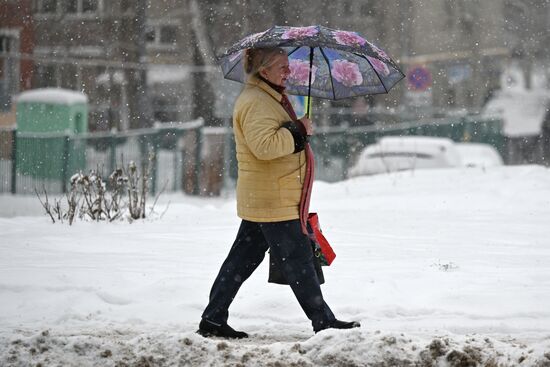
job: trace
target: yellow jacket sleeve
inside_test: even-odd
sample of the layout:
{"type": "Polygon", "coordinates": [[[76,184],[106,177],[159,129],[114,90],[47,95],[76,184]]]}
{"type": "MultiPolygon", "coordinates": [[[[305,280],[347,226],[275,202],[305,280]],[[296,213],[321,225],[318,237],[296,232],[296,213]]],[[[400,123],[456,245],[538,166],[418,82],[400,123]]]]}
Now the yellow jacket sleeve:
{"type": "Polygon", "coordinates": [[[242,115],[240,118],[242,131],[247,145],[254,156],[260,160],[270,160],[278,158],[294,153],[295,148],[294,139],[291,132],[287,128],[282,128],[280,122],[276,119],[277,113],[273,111],[273,107],[267,104],[251,103],[242,109],[242,115]]]}

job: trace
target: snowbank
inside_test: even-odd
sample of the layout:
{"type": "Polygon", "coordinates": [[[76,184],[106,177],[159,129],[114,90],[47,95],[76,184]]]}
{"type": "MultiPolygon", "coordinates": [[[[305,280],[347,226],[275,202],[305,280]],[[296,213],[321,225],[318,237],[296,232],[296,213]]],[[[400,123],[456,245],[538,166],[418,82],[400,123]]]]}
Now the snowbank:
{"type": "Polygon", "coordinates": [[[230,310],[230,324],[251,334],[249,340],[235,341],[202,338],[195,333],[212,282],[234,238],[239,222],[235,215],[235,199],[205,199],[171,196],[172,203],[162,220],[114,224],[79,222],[72,226],[51,223],[46,216],[0,218],[0,366],[166,366],[227,365],[238,366],[550,366],[550,250],[548,246],[550,213],[550,170],[535,165],[478,169],[461,168],[405,172],[357,178],[336,184],[315,182],[312,209],[320,214],[321,226],[337,252],[336,260],[325,272],[324,296],[339,319],[360,321],[363,328],[347,331],[328,330],[315,335],[288,287],[266,283],[268,267],[265,261],[242,288],[230,310]]]}

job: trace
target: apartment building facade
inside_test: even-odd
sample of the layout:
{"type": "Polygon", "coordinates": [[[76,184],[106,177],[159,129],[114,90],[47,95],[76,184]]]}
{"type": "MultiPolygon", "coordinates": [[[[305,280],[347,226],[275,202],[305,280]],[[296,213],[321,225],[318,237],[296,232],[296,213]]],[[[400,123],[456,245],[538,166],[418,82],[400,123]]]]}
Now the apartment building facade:
{"type": "Polygon", "coordinates": [[[34,46],[33,28],[31,12],[31,0],[25,0],[17,1],[11,0],[5,0],[0,3],[0,126],[10,126],[15,124],[15,118],[13,102],[13,97],[22,90],[31,88],[32,84],[32,61],[21,58],[21,54],[31,54],[34,46]]]}
{"type": "MultiPolygon", "coordinates": [[[[33,56],[18,63],[19,77],[11,69],[6,72],[7,57],[2,58],[2,93],[12,95],[22,89],[45,87],[60,87],[84,91],[90,98],[90,130],[126,129],[146,126],[154,121],[168,122],[185,121],[203,115],[213,125],[219,124],[217,117],[228,117],[232,100],[241,86],[223,81],[215,65],[215,56],[244,35],[263,30],[275,24],[296,26],[316,24],[357,31],[388,51],[400,64],[407,76],[390,94],[366,98],[367,104],[400,109],[417,109],[430,111],[479,110],[494,91],[500,87],[500,74],[513,59],[519,61],[527,72],[548,60],[548,49],[543,47],[549,36],[546,30],[550,15],[549,1],[519,0],[472,1],[468,0],[304,0],[299,2],[256,0],[112,0],[40,0],[16,1],[4,0],[1,6],[15,6],[16,10],[3,11],[0,26],[1,47],[14,49],[14,41],[4,41],[8,36],[19,40],[19,52],[33,56]],[[151,121],[144,122],[144,95],[151,121]],[[16,89],[5,77],[9,74],[11,79],[21,79],[16,89]],[[22,26],[10,26],[10,22],[21,22],[22,26]],[[138,9],[146,9],[140,19],[138,9]],[[13,28],[21,29],[15,38],[13,28]],[[33,37],[23,36],[31,31],[33,37]]],[[[350,100],[339,103],[348,106],[355,102],[350,100]]]]}

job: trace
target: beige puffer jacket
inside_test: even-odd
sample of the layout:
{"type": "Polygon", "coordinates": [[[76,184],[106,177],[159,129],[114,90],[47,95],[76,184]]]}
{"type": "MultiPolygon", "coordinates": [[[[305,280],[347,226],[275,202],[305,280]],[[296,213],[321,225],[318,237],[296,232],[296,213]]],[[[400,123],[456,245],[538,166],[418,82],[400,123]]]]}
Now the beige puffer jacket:
{"type": "Polygon", "coordinates": [[[294,139],[290,131],[280,126],[284,123],[292,120],[280,103],[282,95],[274,90],[264,82],[255,77],[250,77],[243,90],[236,102],[233,117],[233,127],[235,136],[238,167],[237,196],[237,211],[240,218],[255,222],[274,222],[290,220],[299,218],[299,205],[306,167],[305,151],[294,153],[295,148],[294,139]]]}

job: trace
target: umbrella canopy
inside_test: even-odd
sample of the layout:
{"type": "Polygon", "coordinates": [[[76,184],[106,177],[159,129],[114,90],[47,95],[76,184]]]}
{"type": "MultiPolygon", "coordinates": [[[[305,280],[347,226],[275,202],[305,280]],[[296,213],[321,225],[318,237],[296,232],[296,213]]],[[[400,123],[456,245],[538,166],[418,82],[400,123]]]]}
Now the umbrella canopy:
{"type": "Polygon", "coordinates": [[[318,26],[298,27],[274,26],[268,30],[250,35],[230,47],[219,59],[225,78],[243,83],[246,78],[243,68],[243,59],[244,51],[249,48],[279,47],[285,49],[289,57],[290,75],[286,83],[286,90],[288,94],[303,95],[335,100],[365,95],[386,93],[405,76],[393,60],[381,49],[357,33],[318,26]]]}

